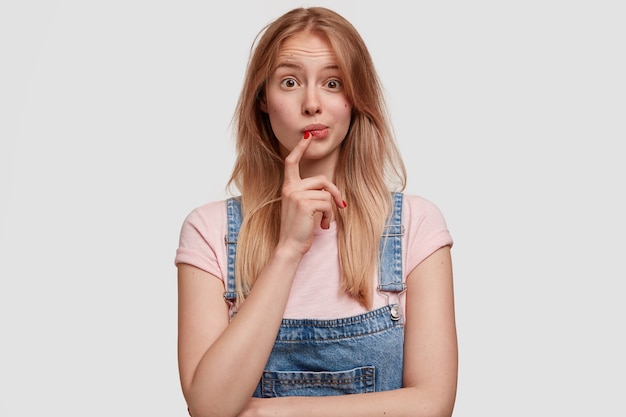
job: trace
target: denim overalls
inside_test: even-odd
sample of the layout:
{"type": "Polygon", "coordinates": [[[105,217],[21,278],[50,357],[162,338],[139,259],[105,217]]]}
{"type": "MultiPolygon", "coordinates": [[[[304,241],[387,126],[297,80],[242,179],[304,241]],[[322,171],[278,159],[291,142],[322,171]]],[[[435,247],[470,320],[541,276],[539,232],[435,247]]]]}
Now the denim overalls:
{"type": "MultiPolygon", "coordinates": [[[[253,396],[264,398],[286,396],[325,396],[382,391],[396,389],[402,387],[404,327],[398,304],[389,303],[385,307],[355,316],[328,320],[306,319],[283,319],[273,348],[260,381],[253,396]]],[[[380,243],[379,258],[379,279],[378,290],[389,297],[389,292],[399,294],[405,290],[402,273],[402,241],[403,227],[401,222],[402,193],[393,193],[393,212],[380,243]]],[[[228,226],[226,239],[228,262],[228,273],[224,298],[231,303],[236,299],[234,269],[237,236],[241,220],[241,212],[238,198],[227,199],[228,226]]]]}

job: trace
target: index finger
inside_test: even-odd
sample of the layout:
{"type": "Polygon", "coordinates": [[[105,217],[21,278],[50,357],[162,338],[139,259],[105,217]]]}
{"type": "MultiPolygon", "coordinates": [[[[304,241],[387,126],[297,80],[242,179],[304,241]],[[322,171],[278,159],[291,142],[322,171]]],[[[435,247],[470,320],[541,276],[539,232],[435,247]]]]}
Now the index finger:
{"type": "Polygon", "coordinates": [[[285,159],[284,178],[284,182],[297,181],[301,180],[299,168],[299,164],[302,157],[312,141],[310,140],[310,136],[309,132],[305,132],[304,136],[300,140],[288,155],[285,159]]]}

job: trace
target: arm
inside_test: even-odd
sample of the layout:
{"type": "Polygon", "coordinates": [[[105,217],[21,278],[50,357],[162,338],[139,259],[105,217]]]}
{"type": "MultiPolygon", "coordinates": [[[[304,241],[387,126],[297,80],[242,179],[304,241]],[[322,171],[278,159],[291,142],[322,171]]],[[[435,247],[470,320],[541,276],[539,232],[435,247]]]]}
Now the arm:
{"type": "Polygon", "coordinates": [[[204,411],[222,415],[236,415],[250,398],[257,384],[273,345],[280,323],[290,288],[289,284],[299,261],[277,252],[257,280],[248,298],[229,325],[228,307],[223,298],[224,287],[220,279],[189,265],[179,265],[178,280],[179,284],[179,366],[182,390],[193,416],[211,415],[204,411]]]}
{"type": "Polygon", "coordinates": [[[240,417],[271,415],[278,416],[321,416],[325,417],[348,416],[366,417],[371,416],[451,416],[456,395],[457,373],[457,346],[450,247],[446,246],[438,250],[418,265],[409,276],[407,282],[405,342],[403,388],[384,392],[328,397],[288,397],[269,399],[252,399],[240,417]]]}
{"type": "Polygon", "coordinates": [[[303,256],[310,248],[315,227],[328,227],[333,215],[333,206],[343,207],[340,192],[325,176],[301,179],[299,175],[299,162],[311,141],[303,138],[285,160],[285,178],[282,190],[281,225],[279,240],[268,261],[257,277],[252,289],[236,315],[229,324],[228,309],[223,299],[224,286],[220,279],[190,265],[179,265],[178,273],[179,313],[179,368],[182,390],[193,417],[210,416],[236,416],[246,406],[257,385],[273,346],[283,315],[297,268],[303,256]]]}

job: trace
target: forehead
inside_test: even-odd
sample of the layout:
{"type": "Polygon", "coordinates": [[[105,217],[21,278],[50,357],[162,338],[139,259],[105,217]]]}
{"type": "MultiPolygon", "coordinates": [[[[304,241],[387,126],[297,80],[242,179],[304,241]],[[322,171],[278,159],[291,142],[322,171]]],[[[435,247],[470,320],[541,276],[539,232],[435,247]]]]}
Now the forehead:
{"type": "Polygon", "coordinates": [[[281,43],[277,57],[277,65],[299,59],[315,59],[315,58],[335,61],[336,55],[329,41],[323,35],[308,31],[298,33],[287,38],[281,43]]]}

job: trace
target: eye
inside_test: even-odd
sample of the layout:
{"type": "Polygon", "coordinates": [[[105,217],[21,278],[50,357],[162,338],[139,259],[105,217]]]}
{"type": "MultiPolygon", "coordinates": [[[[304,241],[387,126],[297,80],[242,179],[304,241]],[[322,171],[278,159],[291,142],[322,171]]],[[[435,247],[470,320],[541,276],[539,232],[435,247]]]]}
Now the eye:
{"type": "Polygon", "coordinates": [[[292,78],[286,78],[282,80],[281,81],[281,86],[288,88],[293,88],[297,86],[298,84],[296,79],[292,78]]]}
{"type": "Polygon", "coordinates": [[[329,79],[325,84],[326,87],[333,90],[341,90],[343,85],[341,81],[337,79],[329,79]]]}

